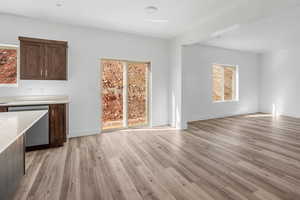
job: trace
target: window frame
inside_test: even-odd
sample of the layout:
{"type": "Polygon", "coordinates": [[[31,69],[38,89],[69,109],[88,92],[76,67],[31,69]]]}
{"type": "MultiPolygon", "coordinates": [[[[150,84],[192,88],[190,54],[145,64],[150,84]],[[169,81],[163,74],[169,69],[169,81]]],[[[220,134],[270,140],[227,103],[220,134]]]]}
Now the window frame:
{"type": "Polygon", "coordinates": [[[17,50],[17,69],[16,74],[17,72],[16,79],[16,83],[8,84],[0,84],[0,88],[5,87],[17,87],[19,86],[20,76],[20,50],[19,45],[2,44],[0,42],[0,48],[15,49],[17,50]]]}
{"type": "Polygon", "coordinates": [[[211,75],[212,81],[211,80],[212,86],[212,96],[211,94],[212,102],[215,103],[219,103],[234,102],[238,102],[239,100],[239,67],[238,65],[226,64],[213,63],[212,66],[212,77],[211,75]],[[234,92],[235,98],[231,100],[225,100],[224,89],[225,86],[224,81],[224,68],[226,67],[234,67],[235,69],[235,90],[234,92]],[[222,100],[216,100],[216,102],[213,98],[213,91],[214,93],[213,86],[214,82],[213,77],[213,67],[216,65],[220,66],[223,68],[222,73],[223,71],[222,78],[222,100]]]}
{"type": "Polygon", "coordinates": [[[152,127],[152,74],[152,70],[151,61],[142,61],[130,60],[111,58],[101,58],[100,61],[100,82],[99,84],[101,93],[100,96],[100,113],[101,119],[103,114],[102,99],[103,94],[102,91],[103,88],[102,85],[103,76],[102,78],[103,65],[102,61],[118,61],[122,63],[123,69],[123,86],[124,88],[123,97],[127,101],[123,101],[123,115],[125,116],[123,119],[123,127],[117,128],[104,129],[102,121],[101,120],[100,127],[100,131],[101,133],[105,133],[120,130],[132,129],[137,128],[147,128],[152,127]],[[147,119],[147,123],[142,125],[134,126],[129,126],[128,121],[128,98],[127,100],[128,93],[128,82],[127,84],[128,76],[128,64],[131,63],[138,63],[147,64],[147,74],[146,72],[147,80],[147,99],[146,108],[147,116],[146,114],[147,119]]]}

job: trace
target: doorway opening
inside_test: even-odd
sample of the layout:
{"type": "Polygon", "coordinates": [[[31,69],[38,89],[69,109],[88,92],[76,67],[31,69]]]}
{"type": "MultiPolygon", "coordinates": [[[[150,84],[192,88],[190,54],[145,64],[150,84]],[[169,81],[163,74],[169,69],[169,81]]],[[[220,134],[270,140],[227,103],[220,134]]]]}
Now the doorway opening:
{"type": "Polygon", "coordinates": [[[149,122],[149,80],[150,62],[141,62],[107,59],[101,59],[102,73],[101,87],[102,109],[102,115],[101,120],[102,126],[102,130],[125,129],[123,128],[141,127],[148,126],[149,122]]]}

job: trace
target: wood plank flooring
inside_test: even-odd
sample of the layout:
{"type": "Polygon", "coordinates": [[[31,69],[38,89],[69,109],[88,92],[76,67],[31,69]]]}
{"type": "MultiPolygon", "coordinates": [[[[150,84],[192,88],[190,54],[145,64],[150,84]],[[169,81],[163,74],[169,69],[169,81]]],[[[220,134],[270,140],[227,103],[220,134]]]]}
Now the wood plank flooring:
{"type": "Polygon", "coordinates": [[[169,128],[141,129],[126,130],[92,136],[71,139],[64,147],[53,149],[31,152],[27,154],[27,172],[15,196],[16,200],[28,199],[75,200],[151,200],[276,200],[300,200],[300,119],[285,117],[273,118],[267,115],[259,114],[249,115],[193,122],[189,123],[188,131],[178,131],[169,128]]]}

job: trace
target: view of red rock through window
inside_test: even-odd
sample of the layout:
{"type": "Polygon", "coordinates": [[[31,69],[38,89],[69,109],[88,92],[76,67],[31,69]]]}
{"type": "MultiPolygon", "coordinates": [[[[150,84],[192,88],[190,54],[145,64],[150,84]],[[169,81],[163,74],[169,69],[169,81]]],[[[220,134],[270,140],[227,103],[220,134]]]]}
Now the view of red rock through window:
{"type": "Polygon", "coordinates": [[[213,77],[212,75],[213,83],[213,101],[226,101],[235,100],[236,96],[236,67],[232,66],[214,65],[213,66],[213,77]]]}
{"type": "Polygon", "coordinates": [[[112,129],[146,125],[148,121],[148,63],[127,62],[115,60],[106,60],[102,60],[102,129],[112,129]],[[124,99],[124,94],[128,98],[124,99]]]}
{"type": "Polygon", "coordinates": [[[16,84],[17,82],[17,51],[16,49],[6,48],[0,47],[0,84],[16,84]]]}
{"type": "Polygon", "coordinates": [[[102,111],[103,109],[102,116],[102,125],[103,129],[120,128],[123,126],[123,65],[120,61],[103,60],[102,63],[102,111]]]}
{"type": "Polygon", "coordinates": [[[128,66],[128,125],[131,126],[139,126],[147,124],[147,90],[147,68],[148,64],[142,63],[129,63],[128,66]]]}

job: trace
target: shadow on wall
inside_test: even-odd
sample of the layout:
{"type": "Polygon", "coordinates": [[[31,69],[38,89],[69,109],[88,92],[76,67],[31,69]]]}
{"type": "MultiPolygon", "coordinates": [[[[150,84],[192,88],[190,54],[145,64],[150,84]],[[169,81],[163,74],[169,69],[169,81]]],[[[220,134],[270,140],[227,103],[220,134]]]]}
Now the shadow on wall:
{"type": "Polygon", "coordinates": [[[182,128],[181,121],[181,116],[178,102],[176,102],[176,100],[174,92],[172,90],[172,107],[171,105],[172,111],[171,126],[177,129],[181,129],[182,128]]]}
{"type": "Polygon", "coordinates": [[[277,105],[273,103],[272,106],[272,116],[276,117],[280,115],[278,110],[278,106],[277,105]]]}

